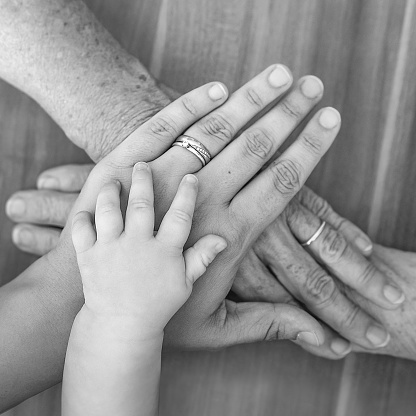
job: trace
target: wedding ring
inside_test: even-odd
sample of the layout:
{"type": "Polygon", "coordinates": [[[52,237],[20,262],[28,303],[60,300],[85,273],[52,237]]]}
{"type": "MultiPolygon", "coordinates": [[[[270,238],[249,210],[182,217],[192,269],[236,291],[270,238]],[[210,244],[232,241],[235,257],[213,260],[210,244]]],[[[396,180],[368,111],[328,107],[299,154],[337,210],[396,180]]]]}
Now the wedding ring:
{"type": "Polygon", "coordinates": [[[326,223],[324,220],[318,229],[312,236],[311,238],[304,243],[300,244],[303,246],[308,246],[312,244],[322,233],[325,227],[326,223]]]}
{"type": "Polygon", "coordinates": [[[195,139],[189,136],[185,135],[180,135],[172,145],[172,146],[178,146],[182,147],[186,149],[195,155],[201,162],[203,167],[207,165],[210,161],[212,157],[210,153],[202,143],[195,139]]]}

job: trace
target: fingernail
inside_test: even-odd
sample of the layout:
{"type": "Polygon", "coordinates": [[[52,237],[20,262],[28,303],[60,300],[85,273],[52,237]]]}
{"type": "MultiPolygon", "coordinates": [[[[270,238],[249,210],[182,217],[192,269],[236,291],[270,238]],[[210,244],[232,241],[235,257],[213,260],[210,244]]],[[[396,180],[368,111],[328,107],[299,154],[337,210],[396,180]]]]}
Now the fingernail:
{"type": "Polygon", "coordinates": [[[23,199],[19,198],[12,198],[7,201],[6,206],[6,213],[10,216],[20,216],[24,215],[26,209],[26,205],[23,199]]]}
{"type": "Polygon", "coordinates": [[[330,347],[333,352],[338,355],[341,356],[347,355],[350,351],[351,353],[352,348],[351,344],[347,341],[343,339],[339,338],[337,338],[331,341],[330,347]]]}
{"type": "Polygon", "coordinates": [[[37,184],[38,189],[55,189],[59,188],[60,184],[57,178],[51,177],[43,176],[38,179],[37,184]]]}
{"type": "Polygon", "coordinates": [[[332,129],[337,126],[340,122],[341,121],[341,117],[338,111],[332,108],[325,108],[321,113],[319,117],[319,121],[320,125],[326,129],[332,129]]]}
{"type": "Polygon", "coordinates": [[[12,239],[15,244],[18,244],[26,246],[30,246],[33,242],[33,236],[32,232],[25,228],[15,228],[12,233],[12,239]]]}
{"type": "Polygon", "coordinates": [[[385,285],[383,289],[383,293],[386,299],[393,304],[397,305],[403,303],[405,299],[405,296],[403,292],[397,288],[391,285],[385,285]]]}
{"type": "Polygon", "coordinates": [[[209,89],[208,94],[210,98],[214,101],[220,100],[221,99],[227,95],[227,91],[225,87],[222,84],[218,83],[216,84],[215,84],[209,89]]]}
{"type": "Polygon", "coordinates": [[[376,347],[380,348],[386,346],[390,340],[390,336],[384,328],[376,326],[370,326],[367,331],[366,336],[367,338],[374,347],[376,347]]]}
{"type": "Polygon", "coordinates": [[[300,87],[301,90],[304,96],[310,99],[314,99],[321,95],[324,89],[324,87],[322,81],[318,78],[314,76],[308,76],[303,82],[300,87]]]}
{"type": "Polygon", "coordinates": [[[191,174],[188,175],[187,174],[185,178],[186,182],[194,184],[198,182],[198,180],[196,176],[191,174]]]}
{"type": "Polygon", "coordinates": [[[318,338],[315,333],[311,332],[301,332],[299,333],[298,334],[296,340],[300,342],[308,344],[314,346],[319,346],[320,344],[318,338]]]}
{"type": "Polygon", "coordinates": [[[215,248],[215,252],[218,253],[219,253],[224,250],[227,246],[227,243],[224,241],[221,242],[216,244],[215,248]]]}
{"type": "Polygon", "coordinates": [[[139,170],[137,171],[144,170],[149,170],[149,167],[147,163],[143,162],[139,162],[135,164],[135,170],[139,170]]]}
{"type": "Polygon", "coordinates": [[[277,88],[288,84],[292,79],[292,77],[290,73],[287,68],[281,65],[277,65],[273,71],[270,74],[268,78],[270,85],[277,88]]]}
{"type": "Polygon", "coordinates": [[[363,252],[366,253],[371,253],[373,247],[372,243],[368,240],[362,237],[358,237],[355,241],[356,246],[363,252]]]}

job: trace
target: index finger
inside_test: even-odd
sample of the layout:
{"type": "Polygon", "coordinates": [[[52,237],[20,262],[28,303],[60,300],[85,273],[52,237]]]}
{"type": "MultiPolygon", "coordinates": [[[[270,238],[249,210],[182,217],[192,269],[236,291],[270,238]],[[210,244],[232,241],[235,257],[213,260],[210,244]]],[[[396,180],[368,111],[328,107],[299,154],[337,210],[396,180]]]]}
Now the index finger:
{"type": "Polygon", "coordinates": [[[182,96],[162,110],[136,130],[121,143],[113,152],[118,163],[127,167],[133,166],[138,161],[151,161],[165,152],[177,138],[181,134],[191,125],[223,103],[228,98],[228,92],[224,84],[217,82],[212,82],[193,90],[182,96]]]}

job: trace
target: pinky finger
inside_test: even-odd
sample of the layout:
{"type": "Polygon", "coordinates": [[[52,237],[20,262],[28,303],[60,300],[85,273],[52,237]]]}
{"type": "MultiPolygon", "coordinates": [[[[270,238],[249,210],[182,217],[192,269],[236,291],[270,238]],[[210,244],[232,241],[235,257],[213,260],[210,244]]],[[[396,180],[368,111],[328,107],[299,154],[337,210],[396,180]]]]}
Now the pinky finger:
{"type": "Polygon", "coordinates": [[[92,216],[88,211],[82,211],[77,213],[74,217],[72,224],[72,239],[75,250],[78,255],[90,249],[95,243],[97,238],[96,233],[93,226],[92,220],[92,216]]]}
{"type": "Polygon", "coordinates": [[[214,235],[208,235],[198,240],[193,246],[186,250],[184,254],[186,273],[186,282],[192,285],[200,277],[204,274],[209,265],[213,262],[217,255],[227,247],[226,241],[221,237],[214,235]]]}

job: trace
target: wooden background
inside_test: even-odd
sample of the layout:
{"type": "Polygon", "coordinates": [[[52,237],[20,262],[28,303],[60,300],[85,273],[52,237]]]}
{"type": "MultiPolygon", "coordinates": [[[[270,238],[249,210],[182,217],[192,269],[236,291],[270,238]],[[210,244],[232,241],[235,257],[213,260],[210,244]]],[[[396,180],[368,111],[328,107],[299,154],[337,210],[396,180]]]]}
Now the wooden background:
{"type": "MultiPolygon", "coordinates": [[[[335,105],[343,114],[343,127],[337,142],[310,181],[313,188],[328,199],[339,212],[353,220],[369,232],[376,241],[399,248],[416,251],[416,201],[414,197],[416,141],[414,140],[416,99],[416,0],[87,0],[88,4],[111,33],[133,54],[140,58],[156,77],[182,92],[212,80],[222,80],[233,90],[270,64],[280,62],[287,64],[297,76],[312,73],[322,78],[327,89],[323,105],[335,105]]],[[[239,346],[215,353],[176,353],[164,358],[161,415],[166,416],[264,416],[271,415],[296,416],[416,415],[416,363],[381,356],[353,355],[342,361],[333,362],[311,356],[289,343],[239,346]]],[[[45,168],[62,163],[87,160],[65,138],[57,126],[29,99],[5,84],[0,84],[0,178],[2,207],[12,191],[34,187],[36,175],[45,168]]],[[[11,224],[1,212],[0,229],[2,254],[0,258],[1,281],[5,283],[25,268],[34,259],[17,251],[10,242],[11,224]]],[[[6,415],[11,416],[59,416],[59,386],[26,402],[6,415]]]]}

